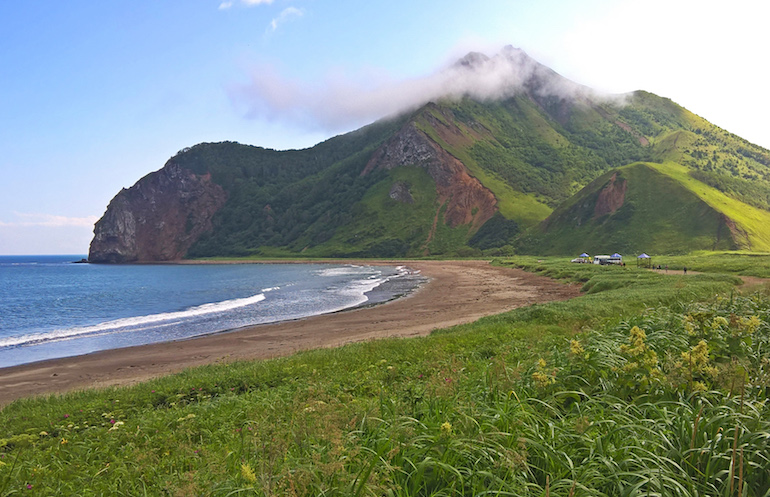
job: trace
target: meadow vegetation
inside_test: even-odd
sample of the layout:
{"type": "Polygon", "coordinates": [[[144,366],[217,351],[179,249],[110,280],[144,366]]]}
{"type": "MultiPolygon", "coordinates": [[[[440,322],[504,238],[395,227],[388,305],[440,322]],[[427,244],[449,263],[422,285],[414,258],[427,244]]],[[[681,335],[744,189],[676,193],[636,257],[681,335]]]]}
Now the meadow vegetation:
{"type": "Polygon", "coordinates": [[[734,286],[741,281],[729,273],[757,258],[700,254],[686,264],[711,273],[670,276],[641,269],[572,264],[556,258],[515,257],[497,260],[497,264],[522,268],[581,285],[585,294],[570,301],[531,306],[413,339],[391,339],[307,352],[280,359],[203,367],[131,387],[17,401],[0,411],[0,495],[462,495],[579,496],[656,495],[765,496],[770,488],[770,297],[764,288],[744,294],[734,286]]]}

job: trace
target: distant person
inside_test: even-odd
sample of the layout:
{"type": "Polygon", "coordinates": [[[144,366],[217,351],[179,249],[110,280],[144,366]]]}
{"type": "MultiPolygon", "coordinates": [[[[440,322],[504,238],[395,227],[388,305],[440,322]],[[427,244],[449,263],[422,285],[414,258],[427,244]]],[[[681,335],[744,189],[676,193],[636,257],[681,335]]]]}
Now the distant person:
{"type": "Polygon", "coordinates": [[[668,265],[665,265],[665,270],[667,274],[668,269],[668,265]]]}
{"type": "Polygon", "coordinates": [[[686,276],[687,272],[687,268],[685,265],[683,268],[683,272],[686,276]]]}

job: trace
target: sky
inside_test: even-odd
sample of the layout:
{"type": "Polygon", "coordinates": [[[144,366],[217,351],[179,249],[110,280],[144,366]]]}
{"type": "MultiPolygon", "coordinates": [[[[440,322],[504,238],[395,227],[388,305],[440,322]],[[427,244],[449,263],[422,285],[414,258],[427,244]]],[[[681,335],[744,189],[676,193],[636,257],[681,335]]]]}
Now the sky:
{"type": "Polygon", "coordinates": [[[415,92],[440,71],[471,50],[493,55],[506,45],[515,46],[567,78],[606,93],[622,93],[642,89],[669,98],[711,122],[763,147],[770,148],[770,101],[767,92],[770,1],[611,0],[388,0],[108,0],[34,0],[0,3],[0,255],[35,254],[86,254],[96,220],[102,216],[111,198],[163,164],[179,150],[201,142],[235,141],[275,149],[304,148],[374,121],[415,100],[415,92]]]}

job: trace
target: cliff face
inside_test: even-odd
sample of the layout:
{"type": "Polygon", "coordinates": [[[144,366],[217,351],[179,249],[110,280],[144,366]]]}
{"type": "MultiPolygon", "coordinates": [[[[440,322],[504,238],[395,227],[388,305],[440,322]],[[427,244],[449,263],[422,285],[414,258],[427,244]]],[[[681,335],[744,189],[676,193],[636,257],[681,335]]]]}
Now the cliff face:
{"type": "Polygon", "coordinates": [[[626,180],[622,178],[618,180],[617,173],[614,173],[605,187],[600,191],[595,205],[593,217],[596,218],[615,213],[623,206],[628,185],[626,180]]]}
{"type": "Polygon", "coordinates": [[[89,252],[89,262],[103,263],[121,263],[151,261],[168,261],[181,259],[193,243],[204,233],[212,229],[211,217],[224,205],[227,195],[220,186],[212,182],[209,174],[197,175],[169,160],[164,168],[146,176],[129,189],[124,189],[113,198],[104,215],[96,224],[89,252]]]}
{"type": "Polygon", "coordinates": [[[497,210],[497,201],[493,193],[482,185],[478,179],[470,175],[464,164],[441,147],[421,131],[411,121],[375,152],[362,173],[363,176],[376,169],[381,168],[386,170],[401,166],[418,166],[424,168],[435,182],[439,200],[439,210],[445,207],[444,220],[451,227],[471,223],[473,228],[478,228],[493,216],[497,210]]]}

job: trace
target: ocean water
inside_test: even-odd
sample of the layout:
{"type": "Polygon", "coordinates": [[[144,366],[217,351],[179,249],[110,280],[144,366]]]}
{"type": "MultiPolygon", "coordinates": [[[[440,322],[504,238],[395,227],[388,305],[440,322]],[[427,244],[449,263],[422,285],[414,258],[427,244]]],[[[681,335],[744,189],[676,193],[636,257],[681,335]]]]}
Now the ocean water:
{"type": "Polygon", "coordinates": [[[0,367],[4,367],[128,346],[183,339],[253,325],[301,318],[379,302],[410,291],[423,280],[402,267],[364,266],[335,264],[129,265],[74,264],[84,256],[0,256],[0,367]]]}

